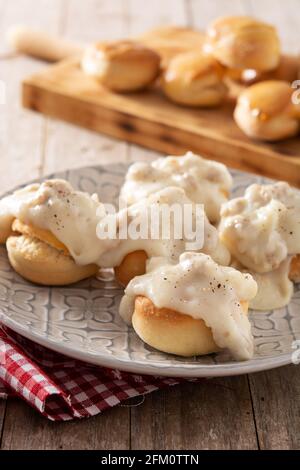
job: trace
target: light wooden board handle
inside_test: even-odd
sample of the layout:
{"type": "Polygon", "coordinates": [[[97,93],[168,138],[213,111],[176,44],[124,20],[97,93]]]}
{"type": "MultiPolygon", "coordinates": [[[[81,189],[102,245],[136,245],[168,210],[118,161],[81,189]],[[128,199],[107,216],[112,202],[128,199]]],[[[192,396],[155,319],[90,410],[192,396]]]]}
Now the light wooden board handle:
{"type": "Polygon", "coordinates": [[[83,50],[83,46],[52,35],[40,30],[36,30],[25,26],[12,26],[7,33],[7,40],[10,46],[16,51],[41,59],[51,62],[56,62],[68,57],[81,54],[83,50]]]}

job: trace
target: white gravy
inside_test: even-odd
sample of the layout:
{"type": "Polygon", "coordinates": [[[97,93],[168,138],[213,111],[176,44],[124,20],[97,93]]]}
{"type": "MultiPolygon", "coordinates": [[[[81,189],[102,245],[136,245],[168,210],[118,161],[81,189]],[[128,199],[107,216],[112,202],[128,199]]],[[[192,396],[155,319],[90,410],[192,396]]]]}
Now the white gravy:
{"type": "MultiPolygon", "coordinates": [[[[180,255],[187,250],[187,244],[189,240],[185,236],[184,231],[182,238],[178,239],[174,237],[175,220],[171,218],[170,230],[170,234],[166,240],[160,235],[158,239],[151,238],[150,208],[167,204],[168,206],[177,205],[182,208],[186,204],[193,207],[193,218],[195,223],[195,207],[191,200],[187,197],[183,189],[176,187],[169,187],[150,195],[141,201],[122,210],[113,216],[115,225],[119,228],[123,220],[128,219],[128,225],[134,221],[138,222],[142,217],[146,215],[148,229],[148,239],[142,238],[134,239],[131,237],[124,239],[117,239],[112,243],[111,248],[100,257],[100,265],[103,267],[112,267],[119,266],[125,256],[137,250],[144,250],[147,254],[149,258],[154,257],[162,257],[172,261],[177,261],[180,255]]],[[[208,220],[204,212],[202,211],[204,219],[204,245],[197,250],[211,255],[218,262],[224,265],[228,265],[230,261],[230,254],[226,247],[220,242],[217,230],[208,220]]],[[[178,225],[182,228],[182,223],[178,225]]]]}
{"type": "Polygon", "coordinates": [[[220,237],[238,261],[238,269],[249,271],[258,283],[258,292],[255,298],[250,302],[250,307],[259,310],[270,310],[283,307],[288,304],[293,293],[293,284],[289,279],[290,262],[293,255],[300,253],[300,192],[284,182],[280,182],[270,185],[261,185],[255,184],[247,188],[244,196],[232,200],[224,204],[221,209],[220,237]]]}
{"type": "Polygon", "coordinates": [[[121,190],[121,198],[129,205],[141,200],[150,194],[169,186],[177,186],[183,188],[190,199],[196,203],[203,203],[209,220],[214,223],[219,220],[221,204],[227,200],[232,184],[232,178],[225,165],[214,161],[207,160],[189,151],[185,156],[179,157],[172,157],[174,156],[160,158],[150,163],[142,162],[135,163],[129,168],[124,185],[121,190]]]}
{"type": "MultiPolygon", "coordinates": [[[[291,257],[287,257],[279,266],[276,270],[265,273],[258,273],[248,270],[257,283],[258,288],[257,295],[250,302],[249,307],[256,310],[271,310],[281,308],[289,303],[293,294],[294,289],[293,284],[289,278],[289,273],[291,257]]],[[[245,272],[245,268],[237,262],[232,264],[235,268],[245,272]]]]}
{"type": "Polygon", "coordinates": [[[242,273],[231,267],[218,266],[211,257],[201,253],[187,252],[180,256],[178,264],[165,264],[152,262],[152,270],[141,276],[135,277],[128,285],[120,305],[120,315],[130,325],[134,308],[135,298],[140,295],[147,297],[159,308],[168,308],[204,321],[207,326],[211,328],[214,340],[219,347],[228,349],[235,359],[246,360],[253,356],[253,340],[250,323],[241,306],[241,301],[250,301],[256,294],[257,286],[251,275],[242,273]]]}
{"type": "Polygon", "coordinates": [[[14,218],[18,218],[23,222],[50,231],[66,246],[77,264],[85,265],[92,263],[97,263],[102,253],[107,249],[108,241],[100,242],[96,235],[96,227],[102,216],[97,214],[97,210],[104,215],[104,209],[96,194],[91,196],[87,193],[75,191],[69,183],[63,180],[47,180],[41,184],[30,185],[8,196],[0,201],[0,226],[4,228],[11,225],[14,218]]]}
{"type": "Polygon", "coordinates": [[[247,188],[244,196],[229,201],[222,206],[221,211],[220,236],[231,252],[239,262],[247,268],[259,273],[265,273],[277,269],[287,256],[300,253],[300,192],[284,182],[279,182],[271,185],[262,185],[254,184],[247,188]]]}

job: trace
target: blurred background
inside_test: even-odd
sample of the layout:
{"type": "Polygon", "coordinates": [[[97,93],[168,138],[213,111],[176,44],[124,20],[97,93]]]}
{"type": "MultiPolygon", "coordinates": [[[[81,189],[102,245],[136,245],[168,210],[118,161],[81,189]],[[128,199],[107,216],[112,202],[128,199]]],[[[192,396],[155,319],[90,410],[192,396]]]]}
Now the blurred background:
{"type": "Polygon", "coordinates": [[[152,152],[60,122],[55,121],[22,109],[20,105],[20,81],[45,66],[43,62],[26,57],[10,54],[5,42],[5,34],[8,28],[16,24],[25,24],[83,43],[87,43],[97,40],[119,38],[137,35],[155,26],[170,24],[183,25],[203,29],[215,17],[226,14],[249,14],[273,23],[278,29],[284,50],[293,53],[299,51],[299,0],[293,0],[124,0],[0,0],[0,79],[5,86],[6,96],[5,104],[0,105],[0,152],[1,164],[0,187],[4,190],[23,181],[71,166],[95,164],[100,161],[134,160],[151,157],[152,152]]]}

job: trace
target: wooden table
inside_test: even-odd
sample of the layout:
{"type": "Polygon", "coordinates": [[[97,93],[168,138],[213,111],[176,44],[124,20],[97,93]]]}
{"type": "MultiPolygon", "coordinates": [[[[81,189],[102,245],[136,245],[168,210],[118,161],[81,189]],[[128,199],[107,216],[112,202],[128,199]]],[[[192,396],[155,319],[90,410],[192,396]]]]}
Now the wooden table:
{"type": "MultiPolygon", "coordinates": [[[[19,102],[19,83],[23,77],[41,68],[43,64],[25,57],[4,57],[3,40],[4,31],[13,23],[26,23],[70,38],[88,42],[96,39],[115,38],[140,33],[152,26],[169,23],[204,28],[208,21],[221,14],[252,14],[275,24],[278,28],[286,50],[297,52],[299,29],[299,1],[292,0],[174,0],[70,0],[0,0],[0,79],[6,83],[6,104],[0,104],[0,155],[1,163],[0,182],[1,192],[29,179],[67,168],[104,162],[130,161],[155,158],[158,154],[25,111],[21,109],[19,102]]],[[[20,400],[12,399],[0,401],[0,449],[237,449],[300,449],[300,366],[289,366],[272,371],[245,376],[208,380],[199,385],[189,384],[153,394],[128,406],[120,406],[91,419],[59,424],[48,422],[20,400]]]]}

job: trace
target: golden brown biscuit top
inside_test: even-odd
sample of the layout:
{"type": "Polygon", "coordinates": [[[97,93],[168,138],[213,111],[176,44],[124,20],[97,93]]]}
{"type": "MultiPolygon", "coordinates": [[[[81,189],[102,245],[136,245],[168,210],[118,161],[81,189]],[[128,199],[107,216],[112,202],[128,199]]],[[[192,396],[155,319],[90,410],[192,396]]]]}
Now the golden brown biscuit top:
{"type": "Polygon", "coordinates": [[[170,62],[165,78],[166,80],[174,78],[177,75],[185,75],[186,78],[191,81],[195,80],[200,79],[205,76],[212,75],[217,77],[215,78],[222,78],[224,74],[225,69],[216,59],[209,55],[202,52],[189,52],[178,55],[170,62]]]}
{"type": "Polygon", "coordinates": [[[43,242],[48,244],[57,250],[62,251],[65,255],[69,255],[69,251],[65,245],[61,242],[48,230],[42,229],[38,227],[34,227],[33,225],[23,223],[20,219],[15,219],[12,225],[12,230],[21,234],[28,236],[32,238],[36,238],[43,242]]]}
{"type": "Polygon", "coordinates": [[[216,19],[208,28],[207,33],[210,39],[217,41],[222,38],[228,34],[239,34],[255,32],[263,30],[267,33],[276,35],[276,30],[273,26],[248,16],[225,16],[216,19]]]}
{"type": "Polygon", "coordinates": [[[290,106],[292,111],[292,96],[293,90],[288,82],[272,80],[256,83],[242,92],[239,98],[238,103],[243,105],[249,108],[259,116],[268,118],[281,113],[290,106]]]}
{"type": "Polygon", "coordinates": [[[136,61],[151,60],[157,62],[161,61],[159,55],[154,51],[135,41],[127,40],[118,40],[120,41],[106,42],[99,42],[94,45],[95,52],[103,53],[107,60],[112,60],[116,59],[119,61],[136,61]]]}

